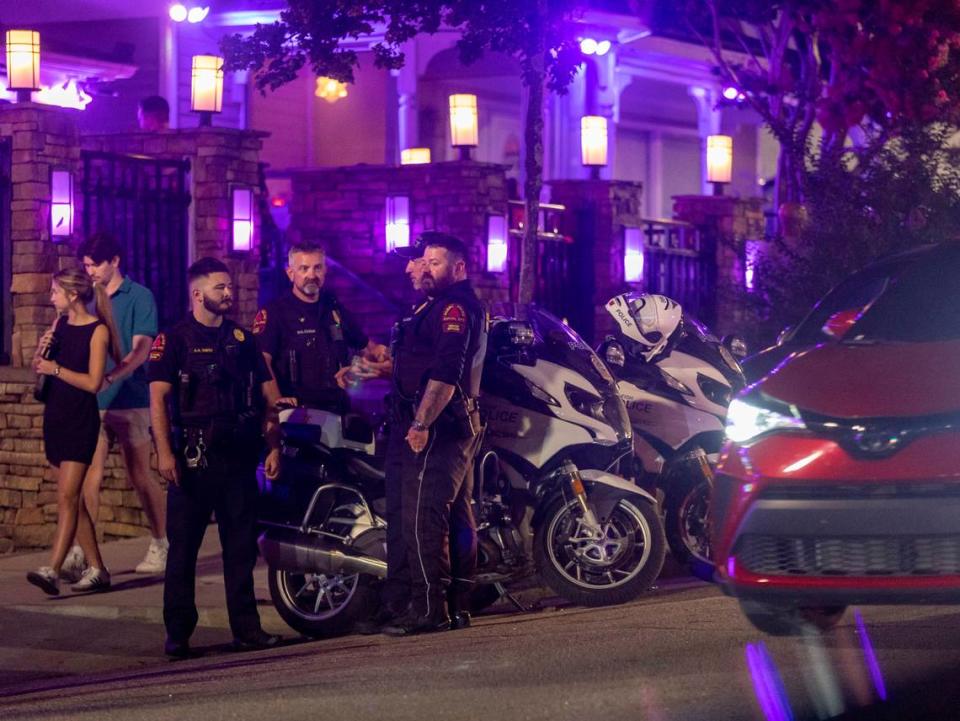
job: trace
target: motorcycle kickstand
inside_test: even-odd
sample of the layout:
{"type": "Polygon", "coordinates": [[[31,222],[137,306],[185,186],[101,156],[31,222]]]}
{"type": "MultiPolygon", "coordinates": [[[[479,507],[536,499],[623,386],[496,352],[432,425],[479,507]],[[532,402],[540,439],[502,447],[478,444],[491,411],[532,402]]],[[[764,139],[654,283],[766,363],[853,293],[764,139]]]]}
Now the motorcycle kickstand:
{"type": "Polygon", "coordinates": [[[500,595],[500,598],[505,598],[521,612],[526,613],[530,612],[532,609],[525,607],[513,594],[506,590],[502,583],[498,582],[493,585],[500,595]]]}

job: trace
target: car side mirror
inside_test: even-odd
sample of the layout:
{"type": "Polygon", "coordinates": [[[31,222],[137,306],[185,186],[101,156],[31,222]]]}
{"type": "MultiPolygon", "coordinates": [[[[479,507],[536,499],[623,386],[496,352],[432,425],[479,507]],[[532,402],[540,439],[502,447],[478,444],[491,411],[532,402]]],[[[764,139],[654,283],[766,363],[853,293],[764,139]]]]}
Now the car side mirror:
{"type": "Polygon", "coordinates": [[[863,308],[852,308],[839,311],[830,316],[821,328],[822,332],[834,339],[841,340],[850,330],[859,318],[863,311],[863,308]]]}

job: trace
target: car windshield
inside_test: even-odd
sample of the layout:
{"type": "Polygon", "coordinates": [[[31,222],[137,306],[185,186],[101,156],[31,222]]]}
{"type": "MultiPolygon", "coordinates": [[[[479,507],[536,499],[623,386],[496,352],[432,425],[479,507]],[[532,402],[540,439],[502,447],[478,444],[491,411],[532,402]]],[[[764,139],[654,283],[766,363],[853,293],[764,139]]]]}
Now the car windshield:
{"type": "Polygon", "coordinates": [[[904,271],[863,316],[845,342],[866,342],[879,341],[902,342],[927,342],[960,339],[960,246],[953,248],[945,248],[904,271]]]}
{"type": "Polygon", "coordinates": [[[875,300],[886,288],[892,275],[896,269],[888,264],[881,267],[873,268],[856,274],[844,280],[826,295],[797,327],[791,338],[792,342],[808,345],[833,339],[822,328],[835,313],[853,309],[863,309],[875,300]]]}

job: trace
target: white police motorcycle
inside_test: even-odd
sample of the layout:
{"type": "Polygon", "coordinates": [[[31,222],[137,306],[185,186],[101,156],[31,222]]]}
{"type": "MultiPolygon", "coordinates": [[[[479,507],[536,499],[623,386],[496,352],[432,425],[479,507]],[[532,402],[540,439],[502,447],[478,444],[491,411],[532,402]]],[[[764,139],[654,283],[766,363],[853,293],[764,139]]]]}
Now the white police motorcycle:
{"type": "Polygon", "coordinates": [[[661,496],[668,544],[675,559],[695,567],[710,563],[708,514],[714,467],[724,438],[724,424],[730,398],[744,386],[744,378],[734,354],[744,354],[743,342],[732,336],[722,342],[677,303],[663,295],[629,293],[613,297],[605,306],[618,325],[618,333],[607,337],[597,350],[617,379],[617,387],[625,403],[634,432],[633,447],[635,466],[632,475],[639,485],[661,496]]]}
{"type": "MultiPolygon", "coordinates": [[[[509,314],[493,320],[481,387],[480,407],[487,426],[475,470],[480,564],[473,604],[474,611],[496,600],[504,590],[502,584],[538,574],[555,592],[575,603],[594,606],[628,602],[651,587],[662,567],[667,545],[656,501],[650,494],[614,473],[619,461],[631,452],[631,428],[611,375],[595,353],[569,328],[543,310],[511,308],[509,314]]],[[[386,444],[375,432],[378,420],[300,407],[282,412],[283,447],[281,476],[275,482],[262,478],[261,549],[268,566],[271,600],[288,625],[306,635],[321,637],[349,632],[355,622],[370,617],[376,610],[376,583],[386,575],[386,529],[381,451],[386,444]]]]}

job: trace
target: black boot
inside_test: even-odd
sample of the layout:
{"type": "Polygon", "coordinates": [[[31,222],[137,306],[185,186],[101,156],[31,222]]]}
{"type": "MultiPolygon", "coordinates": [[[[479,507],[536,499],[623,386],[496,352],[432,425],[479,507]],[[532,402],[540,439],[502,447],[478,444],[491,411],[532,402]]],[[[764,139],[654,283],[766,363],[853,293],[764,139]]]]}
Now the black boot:
{"type": "Polygon", "coordinates": [[[354,623],[354,631],[362,635],[370,635],[382,633],[385,627],[395,622],[405,615],[405,611],[396,611],[387,605],[381,605],[379,611],[373,616],[367,619],[358,621],[354,623]]]}
{"type": "Polygon", "coordinates": [[[411,610],[407,614],[384,627],[382,633],[391,636],[405,636],[451,630],[451,620],[444,608],[440,611],[429,616],[418,615],[411,610]]]}

